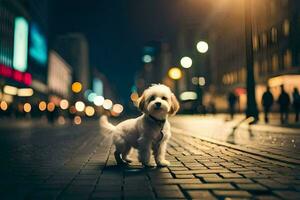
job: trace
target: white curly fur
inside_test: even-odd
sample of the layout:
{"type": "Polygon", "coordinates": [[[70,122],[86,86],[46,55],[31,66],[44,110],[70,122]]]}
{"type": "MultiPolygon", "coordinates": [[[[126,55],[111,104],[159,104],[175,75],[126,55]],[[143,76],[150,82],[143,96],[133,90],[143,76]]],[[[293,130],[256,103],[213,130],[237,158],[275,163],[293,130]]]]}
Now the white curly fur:
{"type": "Polygon", "coordinates": [[[136,118],[126,120],[115,126],[109,123],[106,116],[102,116],[100,120],[100,125],[101,129],[104,134],[112,134],[116,150],[114,154],[118,164],[124,164],[132,161],[127,157],[132,147],[138,149],[139,156],[138,157],[140,162],[145,166],[149,166],[150,162],[151,148],[153,153],[157,166],[168,166],[170,163],[165,158],[167,143],[171,135],[170,124],[168,121],[168,116],[176,114],[179,109],[179,104],[175,96],[167,86],[160,84],[156,84],[151,86],[143,92],[142,96],[138,99],[137,104],[139,108],[143,113],[142,115],[136,118]],[[165,120],[165,123],[160,122],[165,120]]]}

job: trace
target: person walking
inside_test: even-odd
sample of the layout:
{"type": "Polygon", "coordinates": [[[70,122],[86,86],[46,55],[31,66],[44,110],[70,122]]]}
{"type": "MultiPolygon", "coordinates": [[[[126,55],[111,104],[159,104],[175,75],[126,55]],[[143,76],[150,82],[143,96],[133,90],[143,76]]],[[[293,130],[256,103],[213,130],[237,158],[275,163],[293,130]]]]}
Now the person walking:
{"type": "Polygon", "coordinates": [[[278,103],[280,108],[280,119],[282,124],[287,122],[288,118],[290,102],[290,98],[288,94],[284,89],[284,85],[281,85],[281,92],[278,99],[278,103]]]}
{"type": "Polygon", "coordinates": [[[295,122],[298,122],[299,120],[300,104],[300,97],[298,88],[294,88],[293,95],[293,104],[295,115],[295,122]]]}
{"type": "Polygon", "coordinates": [[[269,122],[269,118],[268,116],[274,101],[274,99],[272,93],[270,92],[270,88],[271,87],[267,86],[266,90],[263,94],[262,99],[262,104],[264,111],[264,117],[265,123],[268,123],[269,122]]]}
{"type": "Polygon", "coordinates": [[[234,117],[235,111],[235,107],[237,100],[237,99],[236,95],[232,92],[231,91],[228,95],[228,96],[229,112],[232,120],[234,117]]]}

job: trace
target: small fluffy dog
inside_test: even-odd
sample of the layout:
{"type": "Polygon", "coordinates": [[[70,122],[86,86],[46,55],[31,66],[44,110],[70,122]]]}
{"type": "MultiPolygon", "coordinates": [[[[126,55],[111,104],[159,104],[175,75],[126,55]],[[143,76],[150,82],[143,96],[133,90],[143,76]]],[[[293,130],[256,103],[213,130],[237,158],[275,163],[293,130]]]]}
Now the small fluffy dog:
{"type": "Polygon", "coordinates": [[[138,149],[138,160],[145,166],[150,166],[150,162],[151,148],[153,153],[157,166],[167,166],[171,163],[165,159],[165,155],[168,141],[171,135],[170,124],[168,121],[168,116],[175,115],[179,108],[179,104],[175,96],[167,86],[160,84],[154,84],[144,91],[141,97],[137,101],[137,106],[143,113],[142,115],[134,119],[129,119],[122,122],[115,126],[109,123],[106,116],[101,116],[100,123],[101,130],[105,133],[109,133],[113,134],[113,139],[116,149],[114,155],[116,160],[119,165],[130,163],[132,161],[127,157],[132,147],[138,149]]]}

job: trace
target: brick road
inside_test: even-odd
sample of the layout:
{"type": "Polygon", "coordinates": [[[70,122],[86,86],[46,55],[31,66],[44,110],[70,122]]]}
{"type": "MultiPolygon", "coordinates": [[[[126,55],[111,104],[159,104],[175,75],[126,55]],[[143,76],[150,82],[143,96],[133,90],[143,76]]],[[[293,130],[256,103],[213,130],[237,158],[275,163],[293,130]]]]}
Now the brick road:
{"type": "MultiPolygon", "coordinates": [[[[169,144],[167,156],[172,165],[167,168],[159,168],[143,169],[136,160],[130,167],[124,168],[117,167],[112,152],[111,139],[100,135],[97,126],[91,125],[86,126],[41,130],[29,130],[28,132],[0,134],[2,150],[0,154],[1,164],[0,194],[2,199],[229,199],[300,199],[300,166],[251,154],[228,147],[222,146],[186,135],[174,134],[169,144]],[[8,137],[7,134],[14,134],[8,137]],[[43,134],[48,134],[45,138],[43,134]]],[[[136,157],[135,150],[131,157],[136,157]]]]}

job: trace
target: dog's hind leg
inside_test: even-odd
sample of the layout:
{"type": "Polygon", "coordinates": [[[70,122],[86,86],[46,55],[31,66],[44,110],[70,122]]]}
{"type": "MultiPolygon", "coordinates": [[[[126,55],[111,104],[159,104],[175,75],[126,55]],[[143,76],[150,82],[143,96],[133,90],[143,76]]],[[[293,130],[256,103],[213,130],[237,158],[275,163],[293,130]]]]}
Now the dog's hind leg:
{"type": "Polygon", "coordinates": [[[124,162],[121,158],[121,154],[117,149],[114,153],[114,156],[116,161],[118,165],[120,165],[124,164],[124,162]]]}
{"type": "Polygon", "coordinates": [[[128,156],[131,150],[131,146],[130,145],[126,145],[126,146],[123,152],[122,153],[122,159],[127,162],[129,163],[133,162],[132,161],[128,156]]]}

